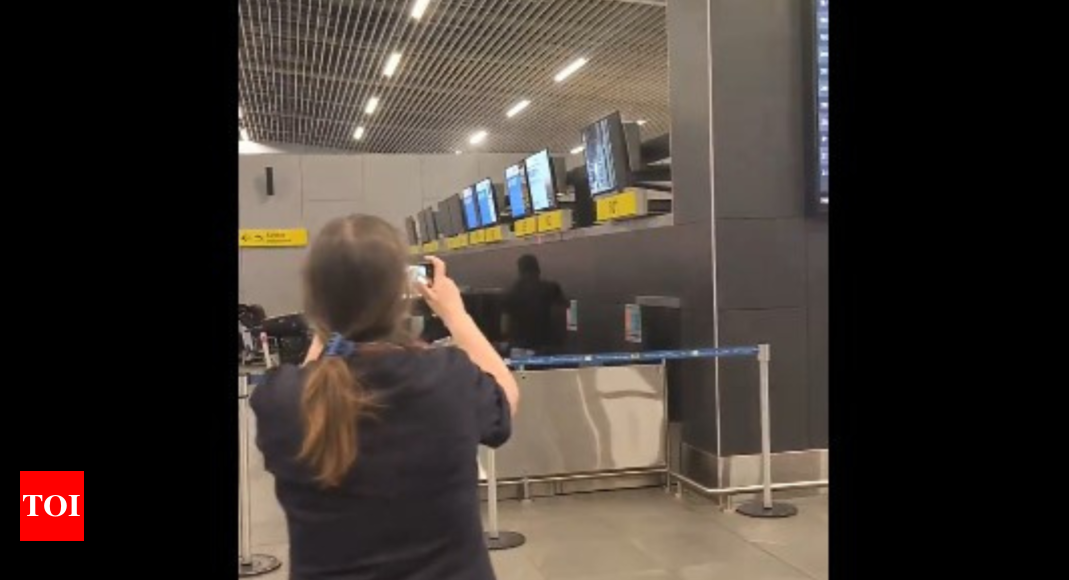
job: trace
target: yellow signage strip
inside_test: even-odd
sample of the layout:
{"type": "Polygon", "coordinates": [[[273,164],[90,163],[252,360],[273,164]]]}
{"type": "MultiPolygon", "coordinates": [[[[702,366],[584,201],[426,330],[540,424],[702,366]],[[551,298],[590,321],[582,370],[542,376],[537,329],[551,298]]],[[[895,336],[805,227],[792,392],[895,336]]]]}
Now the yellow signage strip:
{"type": "Polygon", "coordinates": [[[516,237],[524,237],[536,234],[538,231],[538,222],[537,217],[529,217],[531,218],[526,218],[515,221],[513,227],[516,237]]]}
{"type": "Polygon", "coordinates": [[[304,247],[308,245],[308,234],[306,229],[241,229],[239,233],[239,247],[258,248],[304,247]]]}
{"type": "Polygon", "coordinates": [[[603,197],[596,200],[596,221],[601,222],[632,218],[639,216],[638,196],[636,191],[632,190],[626,190],[620,193],[603,197]]]}
{"type": "Polygon", "coordinates": [[[537,229],[539,233],[548,233],[561,231],[563,228],[563,210],[556,210],[537,215],[537,229]]]}

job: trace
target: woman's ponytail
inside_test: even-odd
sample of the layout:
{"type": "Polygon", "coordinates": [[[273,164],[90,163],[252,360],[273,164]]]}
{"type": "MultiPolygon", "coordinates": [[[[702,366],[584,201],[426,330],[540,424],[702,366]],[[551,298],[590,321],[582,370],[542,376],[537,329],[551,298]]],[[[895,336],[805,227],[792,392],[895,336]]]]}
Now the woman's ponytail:
{"type": "Polygon", "coordinates": [[[327,487],[337,487],[355,462],[358,454],[358,434],[357,421],[365,411],[370,402],[364,388],[344,357],[327,356],[311,364],[310,372],[303,391],[302,404],[305,432],[299,458],[311,465],[319,481],[327,487]]]}

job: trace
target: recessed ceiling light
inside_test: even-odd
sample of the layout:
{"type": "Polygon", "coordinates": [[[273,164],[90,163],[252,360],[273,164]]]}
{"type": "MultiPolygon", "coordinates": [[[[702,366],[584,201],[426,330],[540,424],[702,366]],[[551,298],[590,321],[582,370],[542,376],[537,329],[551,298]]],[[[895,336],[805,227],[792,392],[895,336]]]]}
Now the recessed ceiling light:
{"type": "Polygon", "coordinates": [[[361,140],[364,135],[366,129],[362,126],[358,126],[355,131],[353,135],[354,139],[357,140],[361,140]]]}
{"type": "Polygon", "coordinates": [[[388,58],[385,64],[383,72],[384,76],[391,78],[396,71],[400,63],[402,56],[402,52],[393,52],[388,58]]]}
{"type": "Polygon", "coordinates": [[[557,82],[563,81],[587,63],[587,59],[581,57],[572,62],[554,76],[554,80],[557,82]]]}
{"type": "Polygon", "coordinates": [[[247,129],[245,128],[241,128],[240,131],[240,136],[242,141],[250,141],[249,133],[247,129]]]}
{"type": "Polygon", "coordinates": [[[460,150],[455,150],[455,155],[459,155],[463,152],[460,150]]]}
{"type": "Polygon", "coordinates": [[[238,112],[239,116],[239,120],[243,119],[243,110],[239,105],[238,112]]]}
{"type": "Polygon", "coordinates": [[[510,118],[514,116],[523,110],[530,105],[530,100],[523,99],[507,111],[506,115],[510,118]]]}
{"type": "Polygon", "coordinates": [[[572,154],[576,154],[580,153],[584,151],[584,147],[585,146],[582,145],[575,147],[569,152],[572,154]]]}
{"type": "Polygon", "coordinates": [[[374,96],[369,98],[366,104],[365,109],[365,113],[369,115],[373,114],[377,110],[379,103],[379,98],[374,96]]]}
{"type": "Polygon", "coordinates": [[[641,119],[635,122],[640,126],[647,124],[647,120],[643,119],[641,119]]]}
{"type": "Polygon", "coordinates": [[[412,18],[418,20],[422,17],[426,10],[431,0],[416,0],[411,13],[412,18]]]}
{"type": "Polygon", "coordinates": [[[484,129],[473,134],[469,139],[469,143],[473,145],[479,144],[487,137],[487,133],[484,129]]]}

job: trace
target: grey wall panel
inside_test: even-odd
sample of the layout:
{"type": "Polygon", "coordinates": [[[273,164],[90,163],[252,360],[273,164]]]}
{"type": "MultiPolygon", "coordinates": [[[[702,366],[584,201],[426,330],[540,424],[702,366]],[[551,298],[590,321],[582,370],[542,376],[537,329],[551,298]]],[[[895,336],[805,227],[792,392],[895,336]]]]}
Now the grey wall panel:
{"type": "Polygon", "coordinates": [[[473,156],[459,155],[429,155],[421,157],[421,179],[423,194],[422,202],[423,206],[434,204],[451,195],[457,193],[464,187],[473,183],[479,176],[480,161],[473,156]]]}
{"type": "Polygon", "coordinates": [[[801,56],[802,37],[801,2],[794,0],[715,0],[711,3],[714,32],[712,36],[715,170],[717,218],[750,217],[776,218],[802,216],[804,212],[803,106],[805,102],[801,56]]]}
{"type": "Polygon", "coordinates": [[[809,220],[807,224],[808,309],[807,313],[810,404],[810,432],[811,446],[815,448],[827,448],[829,444],[829,402],[829,316],[828,223],[823,220],[809,220]]]}
{"type": "Polygon", "coordinates": [[[805,303],[806,268],[805,225],[803,218],[766,220],[717,220],[717,257],[718,301],[720,309],[803,307],[805,303]]]}
{"type": "MultiPolygon", "coordinates": [[[[770,390],[773,452],[809,449],[809,400],[806,310],[801,307],[792,309],[728,310],[720,312],[720,334],[722,344],[741,345],[770,344],[772,358],[770,377],[770,390]]],[[[726,359],[720,362],[721,444],[724,455],[749,454],[760,452],[759,393],[757,362],[753,359],[726,359]]]]}
{"type": "Polygon", "coordinates": [[[243,252],[241,258],[239,285],[239,292],[245,302],[262,305],[269,317],[296,312],[301,308],[300,272],[307,249],[273,249],[251,249],[243,252]]]}
{"type": "Polygon", "coordinates": [[[302,179],[299,157],[275,155],[239,156],[239,223],[241,228],[301,228],[302,196],[302,179]],[[274,196],[266,196],[266,167],[273,167],[274,196]]]}
{"type": "Polygon", "coordinates": [[[706,34],[708,2],[704,0],[674,0],[667,5],[671,126],[671,141],[675,223],[709,223],[711,198],[710,134],[712,130],[710,116],[710,60],[706,34]]]}
{"type": "Polygon", "coordinates": [[[364,200],[364,177],[363,173],[364,161],[363,156],[339,155],[306,155],[300,157],[304,196],[305,201],[340,200],[360,202],[364,200]]]}
{"type": "Polygon", "coordinates": [[[421,170],[422,164],[419,156],[411,155],[365,155],[364,174],[365,207],[361,212],[381,217],[399,228],[404,228],[404,218],[417,213],[421,208],[423,199],[421,170]]]}
{"type": "Polygon", "coordinates": [[[362,212],[363,204],[357,201],[307,201],[305,205],[304,226],[308,229],[309,239],[314,240],[325,225],[333,219],[362,212]]]}

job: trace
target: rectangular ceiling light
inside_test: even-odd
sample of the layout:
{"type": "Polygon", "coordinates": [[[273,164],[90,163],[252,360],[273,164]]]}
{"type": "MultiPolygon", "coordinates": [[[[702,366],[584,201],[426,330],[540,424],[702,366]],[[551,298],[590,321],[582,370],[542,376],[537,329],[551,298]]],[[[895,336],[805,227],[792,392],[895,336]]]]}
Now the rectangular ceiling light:
{"type": "Polygon", "coordinates": [[[637,124],[640,126],[644,126],[647,122],[647,120],[643,119],[641,119],[637,121],[637,124]]]}
{"type": "Polygon", "coordinates": [[[431,0],[416,0],[411,13],[412,18],[419,20],[424,14],[431,0]]]}
{"type": "Polygon", "coordinates": [[[245,128],[241,128],[240,131],[240,136],[242,141],[250,141],[249,133],[247,129],[245,128]]]}
{"type": "Polygon", "coordinates": [[[584,146],[581,145],[571,149],[570,153],[572,154],[576,154],[580,153],[584,151],[584,146]]]}
{"type": "Polygon", "coordinates": [[[358,126],[355,131],[353,135],[354,139],[357,140],[361,140],[364,135],[366,129],[362,126],[358,126]]]}
{"type": "Polygon", "coordinates": [[[520,101],[507,111],[506,115],[510,118],[516,115],[530,105],[530,101],[525,99],[520,101]]]}
{"type": "Polygon", "coordinates": [[[394,52],[387,59],[383,72],[384,76],[388,77],[392,77],[396,71],[400,63],[402,56],[402,52],[394,52]]]}
{"type": "Polygon", "coordinates": [[[554,80],[557,82],[561,82],[567,78],[583,66],[588,62],[586,58],[578,58],[555,75],[554,80]]]}
{"type": "Polygon", "coordinates": [[[369,115],[373,114],[377,110],[379,103],[379,98],[372,96],[367,102],[365,108],[365,113],[369,115]]]}
{"type": "Polygon", "coordinates": [[[483,131],[479,131],[473,134],[469,139],[469,144],[475,145],[481,143],[487,137],[487,133],[484,129],[483,131]]]}
{"type": "Polygon", "coordinates": [[[239,116],[239,120],[242,120],[243,118],[243,110],[239,105],[238,112],[239,116]]]}

